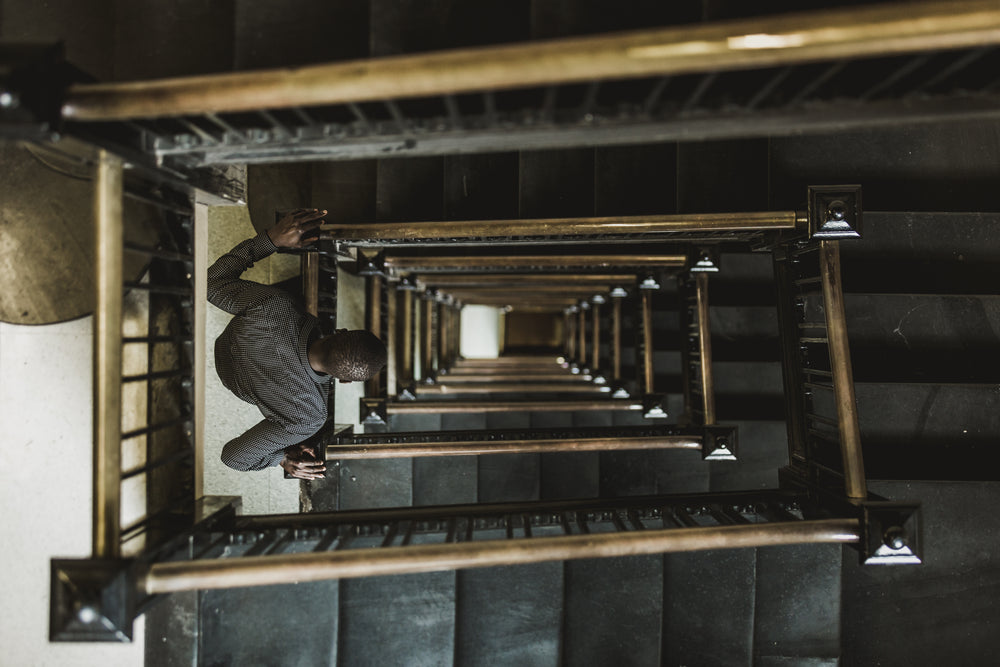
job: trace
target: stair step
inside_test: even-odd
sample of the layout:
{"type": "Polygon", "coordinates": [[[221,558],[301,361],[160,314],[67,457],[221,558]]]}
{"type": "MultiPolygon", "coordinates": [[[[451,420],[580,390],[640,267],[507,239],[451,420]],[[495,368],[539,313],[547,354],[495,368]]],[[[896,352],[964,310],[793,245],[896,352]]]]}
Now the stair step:
{"type": "Polygon", "coordinates": [[[783,394],[783,385],[781,365],[779,361],[714,361],[712,366],[715,390],[717,396],[722,396],[734,394],[741,395],[749,395],[754,394],[761,397],[776,396],[780,398],[783,394]]]}
{"type": "Polygon", "coordinates": [[[642,665],[660,664],[660,636],[664,589],[662,556],[633,556],[623,558],[567,561],[565,565],[565,616],[563,636],[563,659],[567,665],[623,664],[642,665]]]}
{"type": "Polygon", "coordinates": [[[340,627],[338,663],[349,665],[419,665],[434,666],[452,664],[455,652],[456,572],[441,572],[395,576],[388,578],[349,579],[340,582],[340,627]]]}
{"type": "Polygon", "coordinates": [[[1000,295],[976,296],[849,294],[845,296],[845,308],[848,321],[848,331],[852,345],[900,349],[931,348],[957,356],[961,355],[964,349],[978,349],[994,347],[1000,342],[1000,295]]]}
{"type": "Polygon", "coordinates": [[[465,155],[452,155],[444,157],[444,219],[453,220],[516,219],[518,215],[518,153],[506,153],[465,155]]]}
{"type": "MultiPolygon", "coordinates": [[[[117,7],[106,18],[114,27],[113,78],[120,81],[224,72],[232,68],[234,60],[234,42],[232,3],[216,3],[208,4],[189,1],[165,4],[152,0],[145,0],[117,7]]],[[[66,33],[50,36],[52,40],[80,32],[83,25],[98,30],[97,26],[88,26],[88,17],[83,21],[65,26],[66,33]]],[[[58,15],[66,11],[61,8],[38,21],[41,25],[51,22],[53,14],[58,15]]],[[[95,7],[92,11],[103,14],[103,8],[95,7]]]]}
{"type": "Polygon", "coordinates": [[[621,6],[610,0],[594,0],[584,3],[561,0],[535,0],[531,4],[531,36],[536,39],[551,39],[573,35],[581,35],[613,31],[646,28],[662,25],[670,25],[701,21],[702,2],[661,3],[655,2],[630,3],[627,11],[621,11],[621,6]]]}
{"type": "MultiPolygon", "coordinates": [[[[560,453],[544,453],[540,455],[540,499],[553,499],[597,497],[599,492],[599,452],[562,452],[560,453]]],[[[582,426],[576,421],[574,412],[546,412],[543,405],[541,410],[530,413],[530,421],[532,428],[569,428],[582,426]]]]}
{"type": "Polygon", "coordinates": [[[715,665],[722,667],[753,664],[754,615],[757,549],[743,549],[671,554],[663,556],[663,643],[661,665],[715,665]]]}
{"type": "MultiPolygon", "coordinates": [[[[447,414],[417,413],[413,414],[403,414],[396,413],[388,415],[387,430],[391,432],[402,432],[448,430],[461,430],[461,427],[455,428],[445,428],[445,418],[453,415],[447,414]]],[[[462,417],[467,415],[478,416],[473,413],[461,413],[453,416],[462,417]]],[[[452,424],[457,422],[447,422],[452,424]]]]}
{"type": "Polygon", "coordinates": [[[618,215],[668,214],[676,211],[676,144],[671,143],[632,146],[601,147],[594,150],[595,181],[594,216],[618,215]]]}
{"type": "Polygon", "coordinates": [[[600,496],[605,497],[615,497],[664,493],[700,493],[709,491],[709,468],[701,458],[700,452],[683,450],[658,450],[654,451],[613,451],[600,453],[600,496]]]}
{"type": "Polygon", "coordinates": [[[678,145],[677,189],[678,195],[678,213],[709,213],[768,210],[768,139],[740,139],[732,140],[683,143],[678,145]]]}
{"type": "Polygon", "coordinates": [[[378,161],[376,208],[376,220],[382,222],[405,222],[442,220],[444,210],[444,190],[443,186],[444,160],[440,157],[426,157],[405,159],[384,159],[378,161]]]}
{"type": "MultiPolygon", "coordinates": [[[[336,475],[339,470],[339,510],[359,509],[381,507],[401,507],[413,505],[413,459],[409,458],[399,459],[362,459],[343,461],[333,469],[336,475]]],[[[331,475],[329,467],[327,475],[331,475]]]]}
{"type": "MultiPolygon", "coordinates": [[[[259,69],[294,66],[369,57],[368,26],[370,13],[369,0],[334,0],[330,2],[316,3],[309,0],[293,0],[279,5],[259,0],[237,0],[229,28],[235,43],[233,63],[237,70],[259,69]]],[[[191,43],[186,39],[182,42],[189,47],[191,43]]],[[[220,30],[216,35],[226,33],[220,30]]]]}
{"type": "Polygon", "coordinates": [[[413,0],[371,0],[372,22],[371,38],[373,54],[380,56],[520,41],[528,38],[528,0],[484,0],[475,4],[457,3],[452,0],[417,1],[413,0]]]}
{"type": "Polygon", "coordinates": [[[960,383],[993,384],[1000,383],[1000,369],[983,361],[990,358],[996,351],[996,345],[966,346],[958,350],[948,346],[954,342],[945,340],[941,346],[914,347],[910,349],[894,349],[885,347],[852,345],[851,354],[855,382],[873,383],[886,382],[911,383],[960,383]]]}
{"type": "Polygon", "coordinates": [[[417,458],[412,459],[413,505],[417,506],[424,505],[472,504],[477,502],[479,477],[477,457],[473,456],[417,458]]]}
{"type": "Polygon", "coordinates": [[[794,545],[760,548],[757,552],[754,622],[754,664],[779,665],[793,663],[798,664],[837,665],[840,653],[841,583],[841,567],[843,547],[839,545],[794,545]]]}
{"type": "Polygon", "coordinates": [[[378,164],[376,160],[361,160],[357,161],[336,161],[311,163],[311,202],[314,207],[329,210],[327,221],[370,221],[375,219],[375,205],[376,201],[378,164]]]}
{"type": "MultiPolygon", "coordinates": [[[[770,177],[772,204],[776,210],[801,208],[804,194],[808,185],[851,182],[864,184],[865,227],[878,218],[877,211],[922,211],[933,217],[939,211],[1000,211],[1000,194],[995,187],[998,170],[996,156],[1000,151],[1000,140],[991,124],[978,121],[957,122],[952,121],[796,136],[772,137],[770,141],[770,177]]],[[[921,237],[920,245],[934,252],[930,247],[939,242],[936,231],[921,237]]],[[[970,224],[966,233],[978,234],[978,227],[970,224]]],[[[942,243],[940,250],[944,251],[949,243],[942,243]]],[[[997,239],[996,233],[987,237],[997,239]]]]}
{"type": "Polygon", "coordinates": [[[1000,397],[995,384],[903,384],[855,383],[862,437],[867,440],[895,442],[975,440],[1000,431],[1000,397]]]}
{"type": "MultiPolygon", "coordinates": [[[[478,484],[479,502],[498,502],[532,500],[538,500],[540,492],[540,454],[485,455],[478,456],[478,484]]],[[[514,428],[531,429],[531,412],[513,412],[511,413],[486,413],[486,429],[514,428]]]]}
{"type": "Polygon", "coordinates": [[[519,217],[524,218],[542,218],[553,217],[592,216],[594,209],[594,154],[592,149],[571,149],[555,151],[525,151],[520,154],[519,179],[519,217]]]}
{"type": "Polygon", "coordinates": [[[560,561],[498,568],[461,570],[457,574],[455,648],[455,664],[490,667],[494,665],[528,665],[549,666],[559,664],[563,613],[564,565],[560,561]]]}
{"type": "MultiPolygon", "coordinates": [[[[757,306],[725,307],[710,307],[710,322],[713,340],[718,339],[733,341],[734,345],[744,338],[777,338],[778,332],[777,316],[775,307],[757,306]]],[[[712,298],[710,289],[710,303],[712,298]]]]}
{"type": "Polygon", "coordinates": [[[305,585],[285,584],[281,585],[204,591],[200,595],[200,639],[197,657],[198,665],[243,665],[272,663],[299,667],[332,666],[338,664],[338,631],[343,632],[338,611],[339,581],[323,581],[305,585]]]}
{"type": "Polygon", "coordinates": [[[778,487],[778,470],[788,464],[786,425],[784,421],[750,420],[725,419],[723,423],[738,427],[739,449],[736,461],[709,462],[710,480],[710,488],[711,492],[736,491],[758,489],[770,489],[778,487]]]}
{"type": "Polygon", "coordinates": [[[860,565],[854,553],[846,549],[842,571],[843,662],[850,665],[901,664],[985,664],[991,662],[997,645],[995,629],[1000,621],[1000,611],[994,601],[1000,581],[1000,553],[983,545],[994,544],[1000,532],[1000,521],[994,509],[1000,494],[1000,485],[995,482],[889,482],[869,481],[869,490],[893,499],[920,501],[924,559],[922,566],[885,568],[860,565]]]}
{"type": "Polygon", "coordinates": [[[1000,247],[1000,212],[957,212],[961,209],[947,209],[952,212],[897,212],[889,210],[865,210],[861,240],[842,243],[842,258],[848,268],[856,261],[875,260],[890,262],[926,261],[972,264],[994,264],[1000,247]]]}

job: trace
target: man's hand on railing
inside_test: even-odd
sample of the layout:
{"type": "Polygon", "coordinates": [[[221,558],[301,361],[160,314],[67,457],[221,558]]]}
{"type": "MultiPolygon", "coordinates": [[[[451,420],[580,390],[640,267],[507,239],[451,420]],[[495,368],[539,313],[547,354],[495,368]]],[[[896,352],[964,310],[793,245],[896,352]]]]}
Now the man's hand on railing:
{"type": "Polygon", "coordinates": [[[309,480],[314,479],[323,479],[325,471],[325,462],[316,460],[315,450],[311,447],[301,444],[287,449],[285,456],[279,464],[289,475],[296,478],[309,480]]]}
{"type": "Polygon", "coordinates": [[[327,211],[315,209],[297,209],[287,215],[272,228],[266,232],[274,245],[279,248],[302,248],[314,241],[317,237],[310,232],[319,228],[327,211]]]}

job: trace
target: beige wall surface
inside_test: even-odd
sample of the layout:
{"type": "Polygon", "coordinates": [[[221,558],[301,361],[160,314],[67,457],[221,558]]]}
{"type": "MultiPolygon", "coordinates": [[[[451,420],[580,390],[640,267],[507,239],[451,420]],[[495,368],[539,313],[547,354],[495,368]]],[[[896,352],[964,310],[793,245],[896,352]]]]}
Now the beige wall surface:
{"type": "Polygon", "coordinates": [[[52,644],[48,643],[49,567],[51,557],[88,557],[91,551],[92,481],[92,316],[68,322],[42,326],[23,326],[0,323],[0,421],[4,456],[0,471],[0,510],[4,514],[3,539],[0,543],[0,648],[0,667],[127,667],[143,665],[143,619],[136,620],[133,644],[52,644]]]}

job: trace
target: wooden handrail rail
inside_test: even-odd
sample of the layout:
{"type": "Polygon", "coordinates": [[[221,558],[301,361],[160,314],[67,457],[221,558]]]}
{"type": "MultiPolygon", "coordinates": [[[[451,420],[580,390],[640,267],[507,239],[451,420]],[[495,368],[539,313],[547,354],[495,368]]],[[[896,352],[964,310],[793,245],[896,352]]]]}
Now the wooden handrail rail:
{"type": "MultiPolygon", "coordinates": [[[[476,412],[511,412],[526,411],[538,408],[537,402],[527,401],[499,401],[488,399],[477,401],[433,400],[398,401],[387,402],[386,408],[387,414],[446,414],[476,412]]],[[[547,412],[558,411],[615,410],[642,410],[642,405],[630,400],[603,398],[605,399],[586,399],[566,401],[546,401],[544,407],[547,412]]]]}
{"type": "Polygon", "coordinates": [[[121,505],[122,331],[123,309],[122,299],[123,267],[122,249],[123,245],[123,168],[121,160],[102,149],[98,152],[94,190],[96,293],[94,329],[94,392],[93,535],[93,553],[96,558],[118,558],[121,552],[121,505]]]}
{"type": "Polygon", "coordinates": [[[149,595],[195,590],[216,589],[426,572],[556,561],[736,548],[804,544],[847,544],[860,542],[861,528],[858,519],[825,519],[788,522],[638,531],[505,540],[420,545],[374,549],[350,549],[334,551],[156,563],[150,565],[140,579],[139,589],[149,595]]]}
{"type": "Polygon", "coordinates": [[[912,52],[971,47],[1000,43],[1000,8],[994,0],[952,0],[909,4],[903,12],[897,4],[847,8],[557,40],[399,56],[293,68],[196,76],[147,81],[72,85],[61,110],[64,118],[79,121],[106,121],[244,111],[410,98],[611,79],[677,75],[787,65],[825,60],[883,56],[912,52]]]}
{"type": "MultiPolygon", "coordinates": [[[[404,271],[432,267],[435,272],[453,271],[458,272],[466,270],[481,271],[484,266],[500,266],[514,268],[526,268],[543,267],[550,268],[586,266],[601,270],[638,266],[683,267],[688,259],[685,255],[617,254],[568,255],[540,255],[444,256],[399,256],[390,254],[386,256],[385,267],[404,271]]],[[[497,277],[503,277],[505,273],[497,273],[497,277]]]]}
{"type": "Polygon", "coordinates": [[[565,439],[483,440],[411,443],[330,445],[326,447],[326,460],[394,458],[526,453],[678,449],[699,450],[703,449],[703,438],[684,434],[657,436],[579,438],[565,439]]]}
{"type": "MultiPolygon", "coordinates": [[[[336,222],[322,225],[320,238],[351,243],[399,241],[446,238],[451,241],[495,237],[541,238],[555,236],[629,235],[773,231],[804,229],[806,222],[805,216],[795,211],[752,211],[719,213],[555,218],[384,223],[371,222],[365,223],[336,222]]],[[[478,266],[482,266],[484,260],[480,259],[478,266]]]]}

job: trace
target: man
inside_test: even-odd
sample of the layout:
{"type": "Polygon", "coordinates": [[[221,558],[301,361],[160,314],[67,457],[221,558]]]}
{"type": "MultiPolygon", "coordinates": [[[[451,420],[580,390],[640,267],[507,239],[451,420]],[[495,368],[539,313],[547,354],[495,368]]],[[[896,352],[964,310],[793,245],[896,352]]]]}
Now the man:
{"type": "Polygon", "coordinates": [[[275,227],[243,242],[218,259],[208,270],[208,301],[235,316],[215,343],[216,370],[223,384],[238,397],[257,406],[265,419],[225,445],[220,456],[226,465],[240,471],[259,470],[278,464],[294,477],[305,479],[322,479],[326,464],[316,460],[310,448],[301,443],[321,429],[326,421],[330,383],[334,377],[344,383],[369,379],[386,365],[386,347],[371,332],[339,330],[326,338],[320,335],[317,318],[306,312],[300,302],[279,288],[239,279],[243,272],[281,247],[299,249],[311,243],[326,211],[299,209],[285,216],[275,227]]]}

